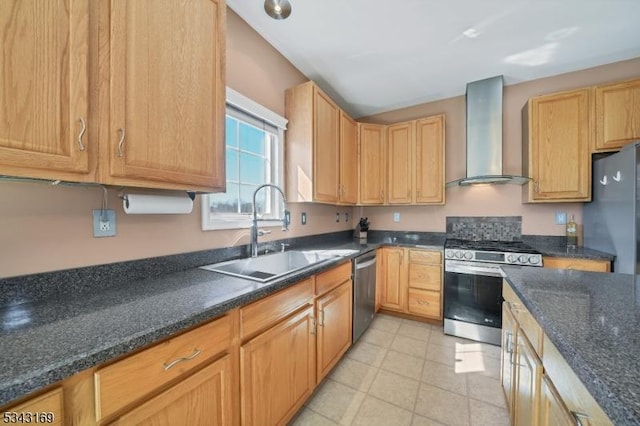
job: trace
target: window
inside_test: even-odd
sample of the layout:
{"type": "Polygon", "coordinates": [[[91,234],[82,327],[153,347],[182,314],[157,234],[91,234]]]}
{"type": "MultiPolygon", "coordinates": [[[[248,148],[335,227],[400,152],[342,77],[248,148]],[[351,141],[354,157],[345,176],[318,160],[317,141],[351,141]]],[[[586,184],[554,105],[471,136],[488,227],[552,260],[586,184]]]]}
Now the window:
{"type": "MultiPolygon", "coordinates": [[[[253,199],[253,193],[261,184],[270,183],[282,187],[283,177],[283,131],[287,121],[274,113],[231,89],[227,88],[227,103],[225,124],[226,134],[225,140],[226,148],[226,193],[210,194],[202,197],[202,226],[203,230],[220,229],[245,228],[251,226],[253,199]]],[[[256,208],[260,217],[270,218],[281,216],[282,201],[278,192],[270,188],[265,188],[256,195],[256,208]]]]}

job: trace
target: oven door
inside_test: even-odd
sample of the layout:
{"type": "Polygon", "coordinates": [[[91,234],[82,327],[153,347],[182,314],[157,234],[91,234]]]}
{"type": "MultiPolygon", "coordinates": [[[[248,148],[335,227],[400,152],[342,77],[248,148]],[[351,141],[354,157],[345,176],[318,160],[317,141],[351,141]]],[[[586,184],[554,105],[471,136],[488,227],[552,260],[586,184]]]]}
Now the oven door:
{"type": "Polygon", "coordinates": [[[502,324],[501,316],[502,294],[502,275],[498,265],[475,262],[453,261],[447,260],[445,264],[444,295],[444,315],[446,319],[495,328],[501,328],[502,324]]]}

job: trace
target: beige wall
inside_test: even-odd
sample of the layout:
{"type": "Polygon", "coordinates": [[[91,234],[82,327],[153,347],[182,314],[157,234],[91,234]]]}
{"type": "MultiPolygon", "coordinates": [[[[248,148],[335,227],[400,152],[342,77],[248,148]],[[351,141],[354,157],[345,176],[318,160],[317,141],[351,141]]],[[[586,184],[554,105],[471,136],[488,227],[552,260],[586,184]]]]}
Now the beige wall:
{"type": "MultiPolygon", "coordinates": [[[[582,203],[521,204],[521,187],[512,185],[446,189],[446,206],[384,207],[372,207],[357,209],[356,213],[368,216],[374,229],[429,231],[445,232],[446,216],[488,216],[519,215],[523,216],[523,234],[564,235],[564,226],[554,225],[554,212],[563,211],[574,215],[577,223],[582,224],[582,203]],[[401,212],[401,222],[393,223],[393,212],[401,212]]],[[[508,174],[520,174],[522,169],[521,158],[522,148],[521,125],[521,109],[529,97],[560,91],[640,77],[640,58],[504,87],[503,139],[503,173],[508,174]]],[[[366,122],[386,124],[442,113],[446,113],[446,182],[464,177],[466,160],[465,138],[465,104],[464,95],[453,98],[424,104],[359,119],[366,122]]]]}
{"type": "MultiPolygon", "coordinates": [[[[52,187],[44,184],[0,182],[0,278],[32,273],[208,249],[248,243],[248,230],[220,231],[200,231],[200,197],[196,198],[193,214],[187,215],[125,215],[115,187],[109,189],[109,207],[116,210],[118,236],[109,238],[93,238],[91,210],[101,208],[102,188],[68,187],[52,187]]],[[[227,85],[280,114],[284,115],[284,90],[308,79],[232,11],[228,9],[227,36],[227,85]]],[[[335,212],[352,212],[351,208],[346,209],[319,205],[301,204],[290,206],[293,221],[290,232],[283,233],[276,227],[268,238],[275,239],[351,229],[353,222],[345,223],[343,214],[340,224],[335,222],[335,212]],[[308,214],[308,225],[300,226],[300,214],[303,210],[308,214]]]]}

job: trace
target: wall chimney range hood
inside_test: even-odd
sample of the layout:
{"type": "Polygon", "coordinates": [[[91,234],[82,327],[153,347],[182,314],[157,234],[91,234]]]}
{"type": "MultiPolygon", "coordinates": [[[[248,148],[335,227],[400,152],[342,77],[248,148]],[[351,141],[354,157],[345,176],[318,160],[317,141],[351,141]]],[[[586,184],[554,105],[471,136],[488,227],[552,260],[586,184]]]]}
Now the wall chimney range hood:
{"type": "Polygon", "coordinates": [[[504,175],[502,171],[502,133],[503,99],[503,76],[497,76],[490,78],[468,83],[466,89],[466,177],[447,183],[447,187],[472,185],[477,184],[523,184],[531,179],[523,176],[504,175]]]}

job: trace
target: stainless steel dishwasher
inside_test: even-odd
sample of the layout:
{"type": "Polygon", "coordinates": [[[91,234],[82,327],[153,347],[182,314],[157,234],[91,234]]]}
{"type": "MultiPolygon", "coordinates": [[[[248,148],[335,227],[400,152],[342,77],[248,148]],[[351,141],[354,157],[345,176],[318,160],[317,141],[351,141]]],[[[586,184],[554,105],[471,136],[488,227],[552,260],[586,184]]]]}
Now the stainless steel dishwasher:
{"type": "Polygon", "coordinates": [[[354,284],[353,299],[353,342],[355,343],[369,326],[373,319],[375,314],[376,269],[376,252],[375,250],[354,258],[353,264],[353,280],[354,284]]]}

